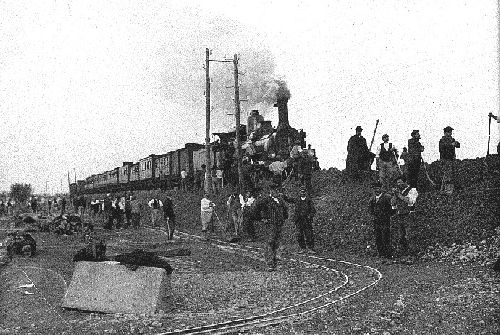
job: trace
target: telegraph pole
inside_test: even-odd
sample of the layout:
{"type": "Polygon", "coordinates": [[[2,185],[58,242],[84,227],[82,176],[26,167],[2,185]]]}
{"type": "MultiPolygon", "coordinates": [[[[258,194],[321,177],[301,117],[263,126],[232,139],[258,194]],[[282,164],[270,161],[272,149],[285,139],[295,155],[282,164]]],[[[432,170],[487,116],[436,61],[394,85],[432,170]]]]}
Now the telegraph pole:
{"type": "Polygon", "coordinates": [[[238,67],[238,57],[235,53],[233,62],[234,66],[235,93],[235,110],[236,132],[236,156],[238,176],[238,187],[241,193],[242,191],[243,179],[241,162],[240,141],[240,105],[239,90],[238,67]]]}
{"type": "Polygon", "coordinates": [[[206,74],[206,87],[205,91],[206,101],[206,136],[205,140],[206,156],[205,185],[204,186],[205,193],[210,194],[212,189],[211,170],[210,147],[210,73],[209,75],[210,52],[209,48],[206,48],[206,62],[205,66],[206,74]]]}

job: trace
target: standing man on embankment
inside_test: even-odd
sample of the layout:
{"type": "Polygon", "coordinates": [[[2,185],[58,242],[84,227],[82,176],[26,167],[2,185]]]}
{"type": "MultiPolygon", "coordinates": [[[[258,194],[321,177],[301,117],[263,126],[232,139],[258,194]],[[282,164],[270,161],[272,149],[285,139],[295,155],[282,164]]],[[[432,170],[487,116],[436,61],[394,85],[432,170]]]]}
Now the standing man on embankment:
{"type": "Polygon", "coordinates": [[[440,139],[439,144],[440,160],[442,164],[443,178],[442,177],[441,191],[445,191],[452,194],[454,186],[454,175],[456,154],[455,149],[460,147],[460,143],[453,138],[452,135],[453,127],[448,126],[443,129],[444,133],[443,137],[440,139]]]}

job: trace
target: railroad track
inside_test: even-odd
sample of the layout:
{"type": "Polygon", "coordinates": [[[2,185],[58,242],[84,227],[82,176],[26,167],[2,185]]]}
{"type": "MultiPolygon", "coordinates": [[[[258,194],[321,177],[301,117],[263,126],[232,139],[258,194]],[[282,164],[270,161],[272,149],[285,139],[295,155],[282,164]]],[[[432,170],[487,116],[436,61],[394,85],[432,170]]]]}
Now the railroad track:
{"type": "MultiPolygon", "coordinates": [[[[335,273],[337,277],[342,277],[342,282],[330,290],[321,294],[298,303],[269,312],[244,318],[234,319],[228,321],[164,332],[156,335],[217,334],[226,334],[236,332],[249,331],[253,329],[267,327],[279,324],[286,321],[303,317],[341,302],[363,292],[378,283],[383,275],[375,268],[346,261],[322,257],[314,255],[303,255],[293,254],[293,257],[285,256],[279,257],[283,261],[299,263],[304,266],[315,268],[335,273]]],[[[244,256],[254,258],[262,257],[263,248],[242,245],[216,239],[209,239],[209,243],[223,250],[240,253],[244,256]]],[[[201,237],[183,232],[177,232],[178,237],[194,240],[205,240],[201,237]]],[[[164,233],[162,229],[158,229],[164,233]]]]}

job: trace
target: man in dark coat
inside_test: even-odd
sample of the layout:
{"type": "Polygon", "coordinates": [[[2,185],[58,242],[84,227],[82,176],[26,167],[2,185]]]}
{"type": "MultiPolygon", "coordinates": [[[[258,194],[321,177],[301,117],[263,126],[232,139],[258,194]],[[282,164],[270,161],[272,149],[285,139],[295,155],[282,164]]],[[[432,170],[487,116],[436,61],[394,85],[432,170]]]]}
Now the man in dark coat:
{"type": "Polygon", "coordinates": [[[418,177],[420,169],[422,158],[421,154],[424,150],[424,146],[420,142],[420,137],[419,130],[413,130],[411,134],[411,139],[408,140],[408,148],[407,165],[408,181],[409,185],[413,188],[417,188],[418,177]]]}
{"type": "Polygon", "coordinates": [[[114,213],[113,208],[113,204],[110,198],[110,194],[106,194],[108,195],[105,197],[103,205],[104,205],[105,221],[104,229],[108,229],[109,230],[113,228],[114,213]]]}
{"type": "Polygon", "coordinates": [[[284,200],[295,205],[294,219],[296,228],[296,236],[300,249],[299,253],[306,252],[308,249],[310,253],[315,253],[314,246],[314,238],[312,222],[313,222],[313,218],[316,212],[314,205],[307,192],[306,188],[301,188],[298,198],[291,198],[285,195],[283,197],[284,200]]]}
{"type": "Polygon", "coordinates": [[[369,161],[371,157],[367,144],[366,140],[361,134],[362,130],[361,126],[356,126],[356,134],[349,139],[347,149],[346,170],[350,176],[354,179],[359,179],[360,176],[359,171],[368,170],[370,165],[369,161]]]}
{"type": "Polygon", "coordinates": [[[262,198],[257,201],[256,209],[259,211],[264,213],[265,221],[265,227],[267,239],[267,245],[265,255],[266,263],[268,267],[268,271],[275,271],[277,263],[277,252],[281,238],[282,232],[282,227],[288,217],[288,208],[283,198],[279,195],[278,191],[279,185],[272,184],[269,191],[269,195],[262,198]]]}
{"type": "Polygon", "coordinates": [[[380,257],[392,258],[392,252],[390,223],[391,217],[394,213],[391,202],[391,196],[382,189],[381,183],[375,183],[372,185],[374,193],[369,202],[369,211],[373,218],[376,247],[380,257]]]}
{"type": "Polygon", "coordinates": [[[172,241],[174,233],[175,227],[175,216],[172,199],[171,197],[166,196],[163,200],[163,210],[164,218],[166,223],[166,227],[168,234],[168,239],[172,241]]]}
{"type": "Polygon", "coordinates": [[[460,143],[453,138],[452,135],[453,127],[447,126],[444,130],[444,136],[440,139],[439,144],[440,159],[442,167],[443,174],[441,188],[442,191],[453,192],[454,166],[456,155],[455,149],[460,147],[460,143]]]}

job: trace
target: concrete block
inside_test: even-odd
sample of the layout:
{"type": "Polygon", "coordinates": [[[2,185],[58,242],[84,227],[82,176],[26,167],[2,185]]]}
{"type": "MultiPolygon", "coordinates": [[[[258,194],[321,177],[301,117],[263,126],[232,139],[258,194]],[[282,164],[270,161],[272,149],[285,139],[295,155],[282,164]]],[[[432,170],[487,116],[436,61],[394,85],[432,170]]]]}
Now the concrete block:
{"type": "Polygon", "coordinates": [[[77,262],[73,274],[71,282],[63,299],[62,307],[91,311],[110,313],[125,313],[152,314],[160,310],[167,311],[171,309],[171,279],[164,269],[151,267],[140,267],[134,271],[128,269],[122,264],[111,262],[77,262]]]}

